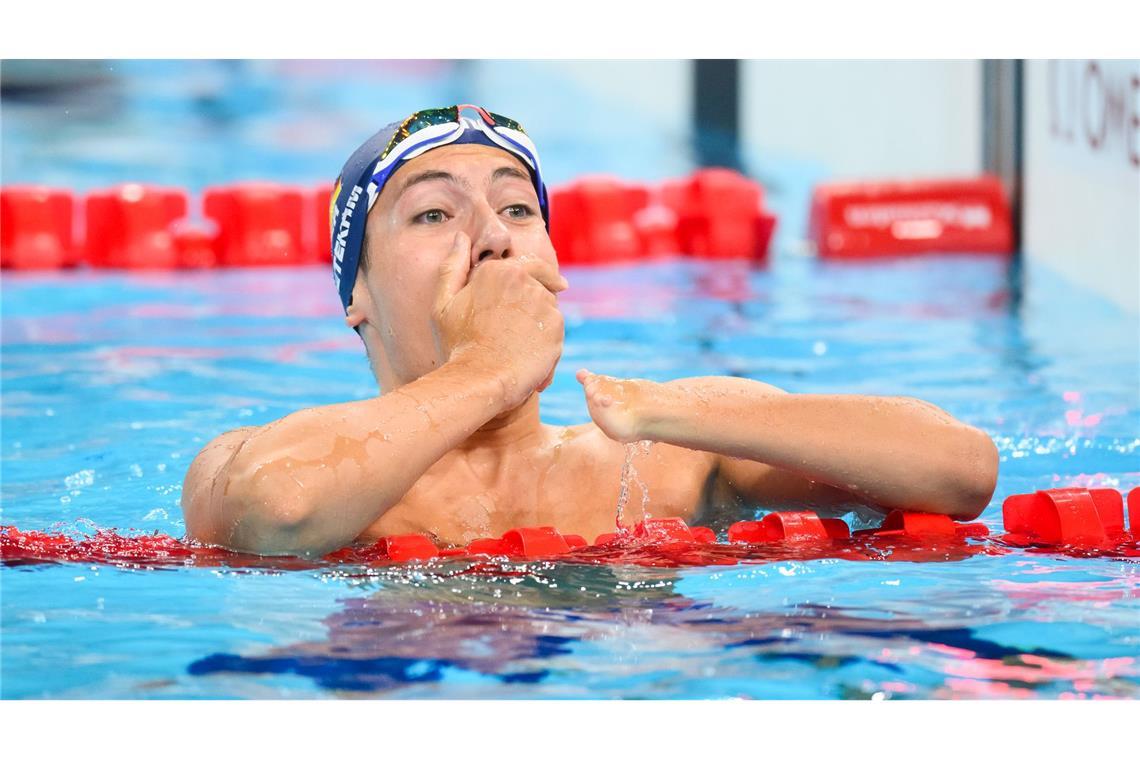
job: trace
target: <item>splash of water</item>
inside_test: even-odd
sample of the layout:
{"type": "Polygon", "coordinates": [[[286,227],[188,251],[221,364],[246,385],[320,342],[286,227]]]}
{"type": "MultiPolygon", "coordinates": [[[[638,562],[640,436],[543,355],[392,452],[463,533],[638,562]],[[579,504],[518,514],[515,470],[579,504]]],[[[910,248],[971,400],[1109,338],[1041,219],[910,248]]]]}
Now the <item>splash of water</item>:
{"type": "Polygon", "coordinates": [[[625,533],[629,530],[623,526],[624,511],[629,499],[631,483],[640,487],[642,494],[642,505],[643,519],[649,518],[648,507],[649,496],[647,487],[638,474],[633,462],[634,458],[640,454],[648,454],[652,445],[652,441],[645,440],[625,444],[625,458],[621,474],[619,494],[615,517],[616,530],[620,533],[625,533]]]}

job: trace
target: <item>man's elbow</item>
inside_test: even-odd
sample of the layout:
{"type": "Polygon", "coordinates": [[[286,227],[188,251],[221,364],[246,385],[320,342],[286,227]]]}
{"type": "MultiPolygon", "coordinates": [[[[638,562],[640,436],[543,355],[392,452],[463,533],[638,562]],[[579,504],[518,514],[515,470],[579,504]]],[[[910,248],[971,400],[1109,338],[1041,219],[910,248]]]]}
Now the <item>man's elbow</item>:
{"type": "Polygon", "coordinates": [[[968,432],[964,433],[964,449],[956,454],[952,463],[953,483],[947,490],[954,496],[946,511],[954,518],[960,520],[973,520],[980,516],[989,504],[996,489],[999,457],[997,449],[990,437],[982,431],[975,428],[968,428],[968,432]]]}
{"type": "Polygon", "coordinates": [[[291,485],[253,474],[237,472],[230,476],[224,511],[231,516],[228,547],[238,551],[267,555],[320,556],[338,547],[330,545],[320,535],[315,508],[304,492],[290,479],[291,485]]]}

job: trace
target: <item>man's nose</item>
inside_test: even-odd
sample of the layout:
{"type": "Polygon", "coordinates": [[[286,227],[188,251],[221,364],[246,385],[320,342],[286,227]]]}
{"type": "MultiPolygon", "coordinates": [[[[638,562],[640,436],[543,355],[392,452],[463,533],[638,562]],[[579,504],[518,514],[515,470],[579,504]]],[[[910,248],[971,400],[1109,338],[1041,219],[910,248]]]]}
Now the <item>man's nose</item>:
{"type": "Polygon", "coordinates": [[[472,267],[484,261],[494,259],[506,259],[512,255],[510,232],[491,207],[488,206],[475,215],[475,228],[472,232],[472,267]]]}

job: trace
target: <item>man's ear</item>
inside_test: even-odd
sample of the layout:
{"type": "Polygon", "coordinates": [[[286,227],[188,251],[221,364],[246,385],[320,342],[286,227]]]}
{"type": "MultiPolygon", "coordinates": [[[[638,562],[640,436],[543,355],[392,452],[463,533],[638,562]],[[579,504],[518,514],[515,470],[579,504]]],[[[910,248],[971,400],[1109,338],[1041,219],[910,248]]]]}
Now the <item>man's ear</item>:
{"type": "Polygon", "coordinates": [[[346,312],[345,322],[348,327],[355,329],[365,320],[370,304],[370,295],[362,282],[363,278],[358,276],[353,288],[351,300],[346,312]]]}

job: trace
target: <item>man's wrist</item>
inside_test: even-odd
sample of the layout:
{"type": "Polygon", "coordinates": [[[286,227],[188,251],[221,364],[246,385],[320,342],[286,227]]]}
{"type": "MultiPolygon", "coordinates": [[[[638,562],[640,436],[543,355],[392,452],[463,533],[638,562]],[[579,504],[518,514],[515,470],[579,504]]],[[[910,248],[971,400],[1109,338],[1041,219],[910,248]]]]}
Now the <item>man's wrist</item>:
{"type": "Polygon", "coordinates": [[[681,420],[680,416],[684,411],[684,406],[679,403],[668,383],[655,383],[642,390],[629,409],[636,435],[639,440],[647,440],[668,442],[667,439],[674,435],[678,424],[681,420]]]}
{"type": "Polygon", "coordinates": [[[511,377],[507,364],[479,351],[467,351],[459,350],[454,353],[444,366],[456,369],[464,379],[465,386],[476,389],[479,394],[491,399],[491,407],[496,415],[505,410],[508,404],[508,388],[511,377]]]}

